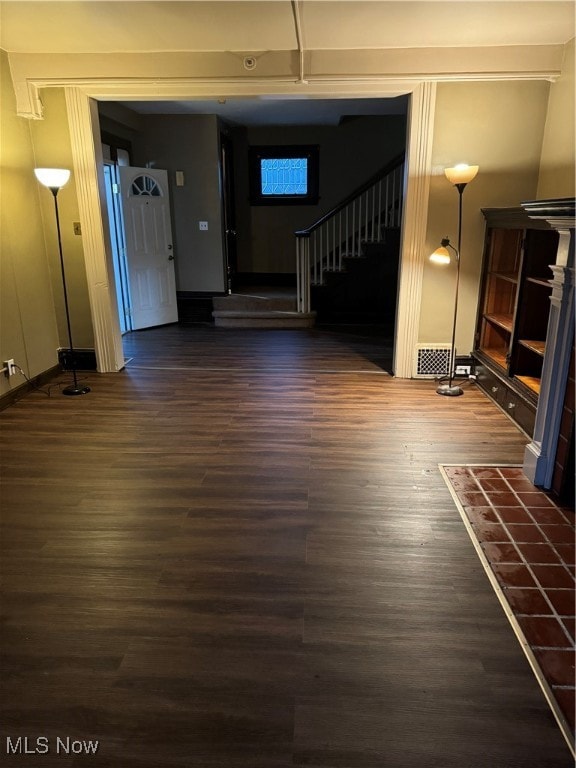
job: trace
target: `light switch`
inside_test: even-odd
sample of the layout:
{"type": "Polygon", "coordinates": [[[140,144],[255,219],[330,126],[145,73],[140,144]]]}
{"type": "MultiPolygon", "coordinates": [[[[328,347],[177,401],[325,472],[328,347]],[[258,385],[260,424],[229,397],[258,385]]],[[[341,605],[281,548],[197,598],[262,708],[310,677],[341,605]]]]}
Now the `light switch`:
{"type": "Polygon", "coordinates": [[[199,221],[199,230],[203,231],[207,231],[208,229],[208,222],[206,221],[199,221]]]}
{"type": "Polygon", "coordinates": [[[175,174],[176,186],[179,187],[183,187],[184,185],[184,172],[182,171],[176,171],[175,174]]]}

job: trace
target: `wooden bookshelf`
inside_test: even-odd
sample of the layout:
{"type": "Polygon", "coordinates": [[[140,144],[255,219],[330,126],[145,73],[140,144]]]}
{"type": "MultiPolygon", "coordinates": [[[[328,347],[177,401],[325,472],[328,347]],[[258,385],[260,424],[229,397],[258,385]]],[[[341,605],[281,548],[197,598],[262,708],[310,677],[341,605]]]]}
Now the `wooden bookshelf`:
{"type": "Polygon", "coordinates": [[[513,316],[509,314],[486,314],[485,317],[488,321],[500,327],[509,332],[511,332],[513,327],[513,316]]]}
{"type": "Polygon", "coordinates": [[[517,273],[493,272],[491,272],[490,275],[498,279],[507,281],[516,284],[518,281],[518,277],[517,273]]]}
{"type": "Polygon", "coordinates": [[[536,285],[540,285],[544,287],[549,288],[551,284],[549,280],[542,279],[536,278],[528,277],[526,282],[532,283],[536,285]]]}
{"type": "Polygon", "coordinates": [[[531,340],[520,339],[518,343],[524,347],[539,355],[543,357],[545,353],[545,341],[531,340]]]}
{"type": "Polygon", "coordinates": [[[532,391],[539,395],[540,392],[540,385],[541,381],[540,378],[525,376],[516,376],[515,378],[530,389],[532,391]]]}
{"type": "Polygon", "coordinates": [[[492,360],[498,365],[504,369],[507,365],[506,356],[500,349],[490,348],[486,348],[482,350],[486,356],[487,356],[492,360]]]}
{"type": "Polygon", "coordinates": [[[482,283],[474,352],[479,362],[478,384],[499,404],[510,401],[517,404],[511,411],[513,417],[527,433],[532,433],[540,386],[550,305],[552,273],[549,266],[555,264],[559,234],[544,221],[531,219],[523,208],[513,209],[485,209],[486,229],[482,283]]]}

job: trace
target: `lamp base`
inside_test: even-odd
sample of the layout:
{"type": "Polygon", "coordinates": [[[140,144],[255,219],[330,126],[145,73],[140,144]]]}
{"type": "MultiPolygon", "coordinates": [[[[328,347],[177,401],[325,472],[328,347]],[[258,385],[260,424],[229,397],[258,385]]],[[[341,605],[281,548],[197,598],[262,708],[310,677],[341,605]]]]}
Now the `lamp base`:
{"type": "Polygon", "coordinates": [[[62,390],[62,394],[70,396],[80,395],[85,394],[91,392],[90,387],[86,386],[82,386],[78,385],[79,386],[70,385],[62,390]]]}
{"type": "Polygon", "coordinates": [[[453,397],[463,395],[464,393],[462,388],[456,385],[451,386],[447,384],[443,384],[438,387],[436,391],[438,394],[453,397]]]}

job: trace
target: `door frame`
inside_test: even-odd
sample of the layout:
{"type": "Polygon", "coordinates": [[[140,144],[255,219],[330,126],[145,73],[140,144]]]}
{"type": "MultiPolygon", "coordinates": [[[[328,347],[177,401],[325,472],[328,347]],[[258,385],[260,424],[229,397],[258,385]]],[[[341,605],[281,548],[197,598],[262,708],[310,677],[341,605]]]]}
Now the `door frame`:
{"type": "Polygon", "coordinates": [[[225,275],[225,289],[229,295],[233,292],[234,280],[237,270],[237,257],[236,206],[234,186],[234,167],[233,140],[229,132],[224,126],[219,126],[219,144],[220,166],[222,198],[222,229],[225,275]]]}
{"type": "MultiPolygon", "coordinates": [[[[83,222],[85,260],[95,339],[95,348],[98,370],[102,372],[118,372],[124,365],[121,335],[115,298],[114,278],[106,208],[102,203],[104,186],[99,120],[96,101],[91,96],[92,92],[89,83],[80,87],[64,86],[65,91],[72,151],[80,214],[83,222]]],[[[394,374],[401,378],[412,378],[413,356],[418,338],[423,275],[425,260],[425,236],[427,227],[436,85],[434,81],[409,81],[399,83],[375,84],[369,96],[376,98],[387,98],[403,94],[411,94],[408,117],[404,212],[402,226],[402,239],[394,353],[394,374]]],[[[318,85],[316,98],[340,96],[344,98],[367,97],[366,88],[347,89],[344,83],[333,82],[329,94],[318,85]]],[[[103,92],[102,83],[95,94],[100,100],[130,100],[130,87],[121,81],[111,81],[108,93],[103,92]]],[[[282,96],[277,83],[265,87],[271,95],[282,96]]],[[[158,98],[157,83],[145,99],[152,101],[158,98]]]]}
{"type": "Polygon", "coordinates": [[[113,189],[119,185],[118,176],[118,165],[114,161],[104,160],[104,172],[108,219],[110,228],[110,236],[115,279],[115,283],[120,329],[122,334],[133,331],[129,309],[130,305],[128,270],[123,233],[122,206],[118,204],[119,193],[113,189]]]}

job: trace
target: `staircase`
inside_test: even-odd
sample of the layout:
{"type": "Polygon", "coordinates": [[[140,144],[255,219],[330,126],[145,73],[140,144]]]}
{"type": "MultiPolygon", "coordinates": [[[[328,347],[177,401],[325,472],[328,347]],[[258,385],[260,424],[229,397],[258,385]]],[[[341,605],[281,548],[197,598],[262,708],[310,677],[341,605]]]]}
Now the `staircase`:
{"type": "Polygon", "coordinates": [[[236,293],[226,296],[213,298],[213,310],[212,315],[216,326],[230,328],[265,328],[292,329],[313,327],[315,320],[315,312],[302,313],[297,311],[296,290],[260,287],[245,290],[241,293],[236,293]]]}
{"type": "Polygon", "coordinates": [[[297,290],[257,287],[244,289],[231,295],[213,298],[213,318],[216,326],[230,328],[282,328],[291,329],[312,327],[315,323],[388,325],[393,323],[395,317],[404,177],[404,154],[401,154],[338,205],[307,229],[296,232],[297,272],[297,290]]]}
{"type": "Polygon", "coordinates": [[[341,270],[325,270],[322,283],[311,285],[311,303],[317,314],[317,324],[366,325],[392,326],[395,318],[400,242],[400,228],[386,228],[380,239],[361,244],[361,253],[357,256],[343,256],[341,270]]]}
{"type": "Polygon", "coordinates": [[[297,310],[305,315],[313,309],[317,311],[319,323],[391,323],[395,317],[398,266],[399,262],[405,157],[402,153],[338,205],[305,230],[296,231],[297,291],[297,310]]]}

